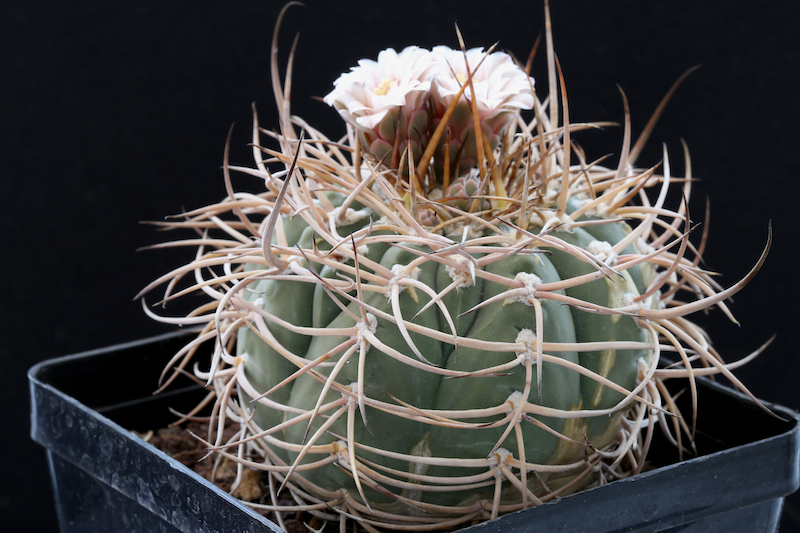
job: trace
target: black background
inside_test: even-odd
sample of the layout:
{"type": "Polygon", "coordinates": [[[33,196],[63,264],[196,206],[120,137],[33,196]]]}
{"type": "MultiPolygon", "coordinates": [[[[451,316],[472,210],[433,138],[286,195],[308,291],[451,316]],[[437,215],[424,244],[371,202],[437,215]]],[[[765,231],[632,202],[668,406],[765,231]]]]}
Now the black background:
{"type": "MultiPolygon", "coordinates": [[[[135,252],[135,248],[161,241],[163,236],[139,223],[222,199],[224,193],[220,167],[227,130],[235,122],[231,159],[234,164],[250,165],[250,103],[257,102],[262,125],[277,126],[268,68],[271,32],[282,1],[141,0],[136,2],[27,0],[0,6],[0,229],[0,335],[3,345],[0,523],[16,525],[19,531],[53,531],[57,528],[43,450],[29,439],[26,369],[44,359],[162,333],[168,329],[147,319],[133,297],[147,282],[189,258],[192,252],[135,252]]],[[[701,222],[706,198],[711,198],[710,242],[705,255],[707,266],[723,273],[720,281],[727,287],[743,276],[758,257],[771,219],[776,240],[765,268],[731,305],[742,326],[732,324],[720,313],[697,317],[728,361],[744,356],[776,333],[778,338],[765,354],[737,374],[761,398],[800,409],[800,358],[796,352],[798,283],[792,269],[797,267],[797,131],[800,119],[797,31],[800,27],[800,4],[793,1],[761,2],[712,0],[630,1],[552,0],[555,45],[565,75],[572,121],[623,120],[619,85],[629,97],[635,137],[672,83],[689,67],[703,64],[677,92],[638,163],[655,165],[661,158],[661,143],[667,143],[675,174],[683,173],[680,139],[688,142],[697,183],[691,205],[694,220],[701,222]]],[[[524,58],[544,25],[541,2],[327,2],[311,0],[289,12],[281,41],[281,57],[285,60],[294,32],[300,32],[293,86],[293,111],[334,137],[343,130],[336,113],[310,96],[325,96],[335,78],[362,57],[374,58],[382,47],[457,45],[453,23],[457,20],[468,46],[488,46],[500,39],[500,47],[524,58]]],[[[621,128],[576,137],[592,156],[620,152],[621,128]]],[[[785,513],[781,531],[800,531],[800,504],[796,495],[785,513]]],[[[547,92],[542,56],[534,71],[541,96],[547,92]]],[[[258,186],[248,179],[238,179],[240,187],[258,186]]]]}

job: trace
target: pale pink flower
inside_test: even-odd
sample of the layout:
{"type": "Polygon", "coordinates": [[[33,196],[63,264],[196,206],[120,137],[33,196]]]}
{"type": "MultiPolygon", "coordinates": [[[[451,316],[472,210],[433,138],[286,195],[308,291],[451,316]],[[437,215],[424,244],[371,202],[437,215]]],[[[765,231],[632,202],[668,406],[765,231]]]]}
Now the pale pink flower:
{"type": "Polygon", "coordinates": [[[339,111],[343,118],[358,128],[369,130],[375,129],[389,112],[398,107],[404,107],[408,116],[422,106],[429,93],[432,77],[437,68],[429,51],[415,46],[410,46],[398,53],[390,48],[380,52],[376,61],[363,59],[347,73],[341,75],[334,83],[334,90],[325,97],[324,101],[339,111]]]}
{"type": "MultiPolygon", "coordinates": [[[[495,127],[498,117],[505,116],[510,112],[514,114],[523,109],[531,109],[534,102],[532,92],[534,81],[513,60],[508,54],[501,52],[490,53],[484,60],[485,53],[482,48],[474,48],[467,51],[466,56],[469,66],[465,64],[464,52],[444,46],[435,46],[432,51],[432,56],[439,66],[432,88],[437,111],[443,112],[453,100],[463,84],[467,83],[468,72],[480,64],[472,79],[480,121],[491,125],[494,132],[500,131],[504,126],[499,128],[495,127]]],[[[465,92],[471,100],[472,93],[468,87],[465,92]]]]}
{"type": "MultiPolygon", "coordinates": [[[[377,158],[391,165],[398,165],[407,148],[411,146],[416,164],[426,147],[430,133],[436,126],[463,83],[467,82],[468,71],[463,52],[439,45],[431,51],[410,45],[399,53],[392,49],[381,50],[376,61],[364,59],[334,82],[334,90],[324,98],[325,102],[335,108],[346,121],[356,128],[366,149],[377,158]]],[[[533,108],[532,81],[513,61],[509,55],[498,52],[490,54],[484,59],[483,49],[475,48],[466,53],[470,70],[481,64],[472,77],[481,128],[491,147],[496,147],[503,132],[520,110],[533,108]]],[[[472,110],[463,95],[450,119],[450,153],[452,171],[456,177],[475,167],[477,158],[472,110]]],[[[434,171],[441,172],[445,150],[443,137],[434,160],[434,171]]],[[[468,88],[467,95],[472,98],[468,88]]]]}
{"type": "MultiPolygon", "coordinates": [[[[463,85],[468,83],[468,72],[478,69],[471,75],[483,138],[487,139],[492,149],[497,147],[506,128],[521,110],[533,108],[534,98],[532,93],[533,81],[513,60],[508,54],[497,52],[486,55],[482,48],[474,48],[466,52],[466,59],[469,66],[468,70],[463,51],[444,46],[433,47],[432,54],[439,67],[431,87],[431,101],[434,115],[432,124],[435,128],[463,85]]],[[[468,85],[449,119],[450,135],[449,152],[451,173],[455,176],[460,176],[477,166],[478,154],[474,132],[474,122],[471,105],[466,97],[473,98],[468,85]]],[[[434,168],[437,173],[442,172],[445,153],[444,137],[437,149],[434,168]]]]}

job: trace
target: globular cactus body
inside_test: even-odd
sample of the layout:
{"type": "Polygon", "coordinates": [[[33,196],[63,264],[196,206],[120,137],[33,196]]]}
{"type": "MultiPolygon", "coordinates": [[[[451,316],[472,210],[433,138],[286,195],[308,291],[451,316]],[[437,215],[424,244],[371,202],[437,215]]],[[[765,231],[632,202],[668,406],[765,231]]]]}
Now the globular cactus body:
{"type": "MultiPolygon", "coordinates": [[[[437,529],[487,519],[641,471],[656,425],[683,451],[682,439],[692,435],[689,419],[676,411],[662,381],[720,372],[745,391],[687,315],[714,305],[728,312],[724,300],[742,288],[762,265],[767,251],[744,280],[725,290],[699,264],[701,252],[689,242],[690,225],[685,203],[673,211],[664,206],[672,177],[666,148],[661,172],[633,167],[643,139],[631,150],[627,126],[618,169],[587,160],[570,135],[591,125],[569,124],[563,79],[560,93],[564,122],[559,126],[558,95],[550,95],[550,115],[533,91],[533,80],[506,55],[480,49],[458,52],[411,47],[398,54],[392,50],[342,76],[326,99],[348,123],[348,135],[335,143],[313,130],[304,138],[283,102],[278,151],[262,147],[263,130],[254,122],[255,169],[235,168],[265,181],[262,194],[233,193],[225,160],[227,199],[183,215],[186,219],[161,225],[200,229],[200,252],[192,263],[164,276],[142,291],[168,281],[167,301],[183,276],[194,270],[195,283],[180,293],[202,290],[213,299],[188,316],[162,321],[202,327],[198,337],[169,363],[185,369],[201,341],[215,342],[210,366],[194,370],[216,393],[208,444],[221,455],[265,472],[273,500],[253,506],[279,512],[278,493],[284,489],[301,508],[325,520],[356,520],[366,528],[437,529]],[[241,429],[231,441],[223,441],[223,426],[232,419],[241,429]],[[676,353],[681,364],[657,368],[663,351],[676,353]],[[534,117],[525,123],[518,112],[534,108],[534,117]]],[[[687,202],[692,182],[688,166],[682,189],[687,202]]],[[[556,77],[553,49],[548,48],[549,76],[556,77]]],[[[285,99],[276,82],[276,100],[285,99]]]]}
{"type": "MultiPolygon", "coordinates": [[[[508,291],[508,285],[469,274],[468,262],[486,260],[487,254],[455,255],[462,270],[435,260],[430,247],[393,243],[396,234],[375,236],[380,241],[365,246],[359,254],[360,273],[381,276],[365,264],[376,263],[395,274],[378,292],[367,292],[363,302],[369,308],[451,336],[444,340],[409,331],[410,344],[392,320],[371,316],[377,341],[421,365],[415,368],[372,345],[364,354],[363,370],[355,356],[337,371],[333,379],[343,389],[355,383],[366,397],[388,402],[393,399],[421,410],[465,413],[500,408],[508,402],[527,402],[560,411],[612,409],[624,395],[574,370],[552,364],[543,364],[541,399],[535,354],[524,360],[515,352],[456,345],[449,326],[453,323],[457,338],[500,343],[545,342],[569,344],[617,341],[648,342],[648,335],[628,316],[595,314],[551,300],[541,301],[541,331],[537,337],[537,311],[527,295],[502,298],[472,312],[473,308],[508,291]],[[438,305],[431,305],[431,294],[441,294],[452,284],[458,284],[440,299],[452,322],[438,305]],[[401,287],[393,298],[393,286],[404,277],[417,283],[401,287]],[[486,374],[486,369],[506,366],[505,371],[486,374]]],[[[424,465],[381,454],[381,450],[406,456],[484,460],[499,448],[523,452],[527,462],[544,465],[579,463],[586,452],[582,444],[601,449],[617,439],[619,415],[576,418],[540,417],[553,433],[529,421],[521,422],[519,431],[506,432],[505,413],[468,420],[468,427],[449,427],[425,421],[409,420],[406,413],[392,413],[369,407],[354,422],[354,442],[380,451],[358,451],[361,459],[402,472],[424,471],[429,477],[457,478],[465,475],[463,466],[424,465]]],[[[484,271],[512,283],[517,280],[555,283],[593,272],[599,279],[555,292],[611,308],[623,307],[625,296],[637,297],[645,288],[641,267],[604,275],[585,259],[547,245],[487,263],[484,271]],[[632,279],[631,270],[639,280],[639,287],[632,279]]],[[[267,279],[249,285],[250,298],[279,319],[299,327],[332,329],[355,328],[362,304],[345,302],[350,313],[340,309],[320,283],[267,279]]],[[[335,367],[327,367],[316,376],[300,375],[268,396],[281,407],[257,404],[254,422],[264,430],[294,419],[296,412],[313,412],[316,405],[333,403],[341,394],[326,381],[335,367]]],[[[247,357],[245,375],[256,391],[267,391],[294,375],[299,368],[252,330],[245,327],[239,334],[236,352],[247,357]]],[[[628,390],[634,389],[641,361],[650,365],[650,349],[589,351],[560,351],[556,356],[609,379],[628,390]]],[[[272,322],[268,328],[283,347],[310,362],[332,354],[327,363],[341,361],[347,349],[341,347],[354,339],[343,336],[322,336],[290,331],[272,322]]],[[[615,245],[631,231],[624,222],[611,222],[596,234],[616,236],[612,242],[598,241],[591,232],[578,227],[552,233],[552,237],[585,250],[597,242],[615,245]]],[[[471,499],[492,497],[494,483],[468,490],[426,491],[428,483],[418,482],[421,500],[442,505],[459,505],[471,499]]],[[[335,463],[300,473],[307,481],[333,492],[344,486],[357,493],[352,474],[335,463]]],[[[319,416],[309,428],[307,423],[292,424],[271,437],[299,447],[330,419],[319,416]]],[[[340,416],[313,445],[318,446],[348,439],[347,417],[340,416]]],[[[313,248],[314,233],[306,224],[303,232],[280,236],[288,247],[313,248]]],[[[361,208],[359,221],[336,232],[344,238],[376,221],[370,209],[361,208]]],[[[275,443],[271,448],[287,465],[295,462],[298,454],[275,443]]],[[[372,504],[393,502],[390,496],[371,490],[365,492],[372,504]]],[[[383,483],[385,489],[403,495],[406,483],[383,483]]],[[[321,277],[333,277],[337,269],[315,264],[321,277]]],[[[309,452],[299,464],[318,462],[320,455],[309,452]]],[[[330,244],[318,238],[317,250],[331,249],[330,244]]],[[[543,482],[564,473],[539,476],[543,482]]],[[[535,234],[543,228],[533,226],[528,230],[535,234]]],[[[342,263],[354,269],[354,259],[342,263]]],[[[344,198],[330,198],[335,206],[344,198]]],[[[514,230],[508,226],[502,230],[511,235],[514,230]]],[[[575,467],[572,476],[585,472],[575,467]]]]}

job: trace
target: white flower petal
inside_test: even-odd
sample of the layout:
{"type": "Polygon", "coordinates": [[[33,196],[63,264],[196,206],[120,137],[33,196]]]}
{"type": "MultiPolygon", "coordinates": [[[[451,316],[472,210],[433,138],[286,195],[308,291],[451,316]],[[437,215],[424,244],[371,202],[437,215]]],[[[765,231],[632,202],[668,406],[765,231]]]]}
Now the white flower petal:
{"type": "MultiPolygon", "coordinates": [[[[515,64],[511,56],[502,52],[494,52],[485,57],[483,48],[474,48],[467,51],[467,61],[470,71],[480,64],[472,79],[481,121],[491,120],[500,113],[533,108],[532,88],[534,81],[526,75],[524,71],[515,64]]],[[[460,89],[462,84],[467,82],[469,71],[462,51],[452,49],[446,46],[433,47],[432,54],[440,67],[439,73],[434,79],[432,90],[437,108],[444,109],[449,105],[460,89]]],[[[471,94],[468,88],[465,93],[471,94]]]]}
{"type": "Polygon", "coordinates": [[[324,101],[338,110],[345,120],[358,127],[369,129],[374,129],[392,108],[402,106],[409,115],[422,105],[430,90],[430,80],[437,70],[437,66],[432,57],[430,51],[414,46],[409,46],[399,53],[390,48],[379,52],[377,61],[366,59],[358,60],[358,66],[352,67],[350,72],[341,75],[334,83],[334,90],[324,97],[324,101]]]}

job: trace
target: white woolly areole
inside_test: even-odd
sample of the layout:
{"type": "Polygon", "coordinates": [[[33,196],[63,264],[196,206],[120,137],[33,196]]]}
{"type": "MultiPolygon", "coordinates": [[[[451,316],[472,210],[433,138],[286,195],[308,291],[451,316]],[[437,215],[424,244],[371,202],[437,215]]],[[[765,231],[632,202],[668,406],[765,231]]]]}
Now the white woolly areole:
{"type": "Polygon", "coordinates": [[[359,321],[357,324],[357,333],[356,337],[359,343],[364,339],[367,343],[367,347],[366,349],[368,352],[370,345],[369,341],[365,339],[367,333],[374,335],[377,329],[377,325],[378,325],[376,317],[370,313],[366,313],[366,321],[359,321]]]}
{"type": "Polygon", "coordinates": [[[476,282],[475,275],[474,263],[465,257],[457,254],[454,254],[447,257],[451,260],[462,265],[467,264],[470,272],[468,273],[463,270],[456,268],[451,265],[445,265],[445,271],[454,282],[461,281],[455,288],[463,288],[475,285],[476,282]]]}
{"type": "MultiPolygon", "coordinates": [[[[639,301],[634,300],[640,296],[631,292],[626,292],[623,296],[622,300],[625,307],[633,307],[637,312],[643,309],[654,309],[653,304],[654,295],[651,295],[639,301]]],[[[658,296],[658,292],[657,294],[654,296],[658,296]]]]}
{"type": "MultiPolygon", "coordinates": [[[[552,205],[558,203],[558,197],[560,194],[561,177],[551,179],[546,182],[546,189],[543,195],[544,205],[552,205]]],[[[559,166],[553,169],[553,173],[558,174],[562,173],[559,166]]]]}
{"type": "Polygon", "coordinates": [[[343,397],[347,398],[349,403],[358,403],[358,396],[361,391],[361,387],[359,382],[355,381],[348,384],[346,388],[349,389],[350,395],[343,391],[342,394],[343,397]]]}
{"type": "MultiPolygon", "coordinates": [[[[356,246],[355,250],[357,254],[365,256],[369,253],[369,245],[364,244],[356,246]]],[[[337,247],[340,248],[344,248],[348,250],[353,250],[353,246],[351,242],[344,242],[337,247]]],[[[350,258],[342,257],[340,262],[344,263],[350,258]]],[[[335,256],[332,253],[330,256],[333,260],[337,260],[335,256]]]]}
{"type": "Polygon", "coordinates": [[[636,383],[637,385],[644,381],[650,366],[646,360],[642,357],[637,358],[637,376],[636,383]]]}
{"type": "Polygon", "coordinates": [[[617,264],[617,255],[614,251],[612,245],[605,241],[593,240],[586,248],[587,252],[594,256],[599,261],[609,266],[613,266],[617,264]]]}
{"type": "Polygon", "coordinates": [[[545,223],[541,216],[538,213],[534,212],[528,214],[528,226],[538,226],[543,227],[545,223]]]}
{"type": "Polygon", "coordinates": [[[287,268],[281,273],[284,275],[298,274],[300,271],[304,275],[309,271],[301,265],[305,260],[305,258],[301,256],[291,256],[286,260],[287,268]]]}
{"type": "MultiPolygon", "coordinates": [[[[396,264],[390,269],[394,275],[386,287],[386,296],[391,298],[392,287],[397,284],[402,279],[408,278],[409,279],[417,280],[421,272],[420,268],[416,267],[409,273],[404,272],[407,266],[408,265],[396,264]]],[[[402,286],[399,286],[400,292],[406,287],[402,286]]]]}
{"type": "MultiPolygon", "coordinates": [[[[587,194],[582,192],[576,192],[570,196],[570,201],[575,205],[576,209],[581,209],[590,203],[595,200],[587,194]]],[[[578,180],[580,184],[586,184],[586,179],[582,177],[578,180]]]]}
{"type": "Polygon", "coordinates": [[[512,301],[518,301],[529,306],[533,305],[533,300],[535,297],[536,285],[541,284],[542,281],[539,277],[531,273],[521,272],[515,275],[514,281],[521,283],[528,294],[522,296],[518,296],[516,299],[512,299],[512,301]]]}
{"type": "Polygon", "coordinates": [[[554,214],[545,222],[541,234],[555,228],[558,231],[564,231],[570,233],[574,232],[574,221],[566,213],[559,217],[554,214]]]}
{"type": "Polygon", "coordinates": [[[608,218],[613,214],[609,212],[610,210],[610,206],[603,202],[600,202],[590,209],[586,214],[600,218],[608,218]]]}
{"type": "MultiPolygon", "coordinates": [[[[490,466],[494,466],[505,465],[509,464],[514,458],[513,454],[506,449],[501,447],[496,449],[489,460],[490,466]]],[[[495,476],[503,476],[499,468],[495,476]]]]}
{"type": "Polygon", "coordinates": [[[343,225],[345,226],[354,224],[369,216],[372,212],[370,209],[366,208],[355,210],[349,207],[342,213],[341,207],[336,207],[330,212],[329,216],[335,218],[340,226],[343,225]]]}
{"type": "MultiPolygon", "coordinates": [[[[526,355],[531,359],[533,351],[533,346],[537,339],[535,334],[531,329],[523,328],[518,334],[515,340],[516,343],[523,343],[526,348],[525,352],[517,352],[517,355],[526,355]]],[[[532,359],[534,363],[535,363],[535,359],[532,359]]]]}
{"type": "Polygon", "coordinates": [[[333,451],[337,456],[339,461],[344,465],[349,465],[349,459],[347,442],[343,440],[337,440],[333,445],[333,451]]]}
{"type": "Polygon", "coordinates": [[[457,239],[455,238],[461,238],[463,243],[463,239],[474,239],[482,237],[485,235],[485,226],[475,221],[461,221],[447,225],[446,234],[449,238],[457,239]]]}
{"type": "Polygon", "coordinates": [[[643,238],[639,237],[636,241],[635,245],[639,252],[646,255],[655,251],[655,249],[646,242],[643,238]]]}
{"type": "Polygon", "coordinates": [[[510,394],[506,401],[506,402],[511,403],[514,409],[517,410],[520,405],[526,403],[527,399],[524,396],[521,391],[515,391],[510,394]]]}

